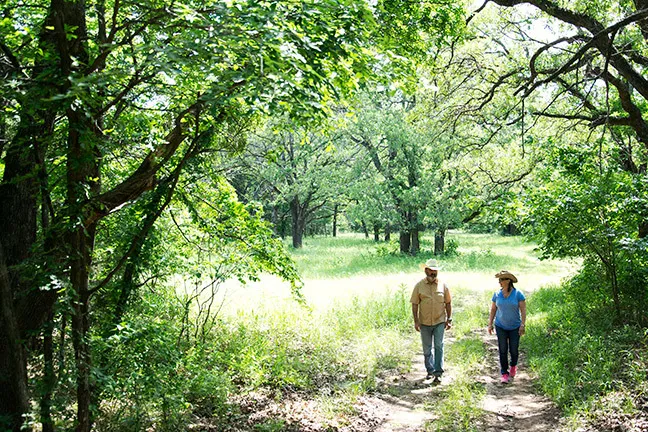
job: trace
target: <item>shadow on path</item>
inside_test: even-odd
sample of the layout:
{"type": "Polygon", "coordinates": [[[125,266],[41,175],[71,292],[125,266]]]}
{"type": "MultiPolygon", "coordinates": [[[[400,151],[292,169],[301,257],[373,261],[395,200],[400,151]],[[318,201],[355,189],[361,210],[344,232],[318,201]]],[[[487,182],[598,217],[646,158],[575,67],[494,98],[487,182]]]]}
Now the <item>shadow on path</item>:
{"type": "Polygon", "coordinates": [[[521,351],[517,375],[507,385],[499,382],[499,366],[497,340],[496,335],[489,335],[485,329],[474,331],[479,334],[489,353],[488,365],[481,375],[476,376],[476,380],[485,385],[487,393],[482,402],[482,408],[486,413],[481,430],[485,432],[496,431],[504,432],[509,431],[558,431],[561,427],[560,423],[561,415],[560,410],[534,387],[534,377],[529,374],[525,354],[521,351]]]}
{"type": "MultiPolygon", "coordinates": [[[[455,378],[454,371],[451,366],[447,367],[440,383],[435,384],[432,379],[425,379],[427,373],[423,364],[423,355],[421,350],[413,357],[410,373],[390,376],[380,380],[377,397],[383,402],[383,409],[385,413],[384,421],[377,427],[376,432],[416,432],[425,430],[425,423],[436,420],[437,416],[432,409],[435,400],[439,400],[444,397],[448,387],[452,385],[455,378]]],[[[445,342],[446,349],[452,342],[452,338],[446,335],[445,342]]]]}
{"type": "MultiPolygon", "coordinates": [[[[518,374],[509,384],[501,384],[499,380],[499,368],[496,336],[487,334],[484,328],[472,332],[482,340],[489,354],[485,369],[475,377],[475,381],[485,386],[486,393],[481,405],[484,415],[473,427],[480,432],[524,432],[548,432],[560,430],[561,411],[534,387],[534,377],[529,374],[524,353],[521,353],[518,374]]],[[[380,381],[377,391],[378,405],[377,412],[382,413],[384,420],[376,427],[375,432],[415,432],[424,431],[426,423],[431,422],[438,418],[433,407],[445,397],[457,374],[462,373],[450,364],[446,364],[446,371],[441,383],[436,385],[430,380],[424,380],[426,373],[422,360],[422,353],[418,352],[412,361],[411,373],[388,376],[380,381]]],[[[446,336],[446,347],[453,343],[453,338],[446,336]]]]}

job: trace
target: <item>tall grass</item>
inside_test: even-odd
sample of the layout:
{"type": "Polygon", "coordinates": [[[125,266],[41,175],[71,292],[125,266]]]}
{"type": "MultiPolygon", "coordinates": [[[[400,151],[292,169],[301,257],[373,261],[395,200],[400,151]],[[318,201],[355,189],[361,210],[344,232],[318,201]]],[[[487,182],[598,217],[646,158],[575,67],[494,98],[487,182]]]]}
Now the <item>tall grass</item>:
{"type": "MultiPolygon", "coordinates": [[[[235,421],[241,414],[233,396],[249,394],[261,389],[275,393],[276,397],[296,392],[334,401],[329,403],[334,416],[335,410],[349,410],[357,397],[376,387],[376,375],[385,370],[403,371],[408,367],[412,352],[410,339],[405,334],[411,331],[411,311],[405,291],[400,291],[336,304],[327,311],[313,311],[294,304],[277,305],[272,309],[241,313],[237,317],[220,320],[206,341],[183,340],[181,326],[172,323],[172,316],[179,313],[170,301],[161,301],[158,294],[151,296],[150,307],[143,307],[125,320],[121,332],[110,340],[105,348],[110,354],[111,381],[107,383],[97,430],[140,431],[155,423],[158,430],[179,430],[196,419],[210,419],[224,425],[235,421]],[[133,351],[156,356],[153,362],[130,356],[133,351]]],[[[283,430],[283,419],[271,419],[266,423],[258,425],[259,430],[283,430]]]]}
{"type": "Polygon", "coordinates": [[[584,421],[594,425],[596,429],[624,430],[623,422],[634,416],[643,417],[644,427],[648,427],[645,412],[648,400],[648,330],[628,325],[615,324],[611,314],[588,303],[588,297],[574,294],[579,289],[574,281],[563,286],[548,287],[535,293],[529,300],[529,323],[526,344],[530,364],[537,373],[543,390],[570,416],[575,429],[584,421]]]}
{"type": "MultiPolygon", "coordinates": [[[[101,382],[105,397],[99,409],[98,430],[140,431],[154,425],[157,430],[181,430],[197,419],[206,419],[236,429],[235,423],[245,416],[239,399],[264,389],[279,399],[297,393],[318,401],[332,419],[353,414],[354,403],[359,396],[376,390],[377,376],[388,371],[407,372],[420,343],[413,327],[409,298],[412,286],[400,286],[332,302],[325,307],[308,309],[291,302],[266,304],[240,312],[222,315],[205,341],[199,343],[187,337],[176,317],[182,315],[182,309],[170,299],[174,296],[150,293],[140,308],[126,318],[121,330],[103,348],[108,358],[110,381],[101,382]],[[134,352],[152,354],[153,362],[142,356],[132,356],[134,352]]],[[[470,378],[482,368],[487,356],[478,336],[471,330],[485,326],[492,292],[468,285],[452,286],[454,329],[448,334],[455,342],[448,345],[446,363],[460,372],[453,385],[442,388],[441,398],[429,407],[442,416],[426,429],[442,431],[472,430],[482,414],[479,405],[485,390],[470,378]]],[[[395,244],[376,244],[357,235],[344,235],[338,238],[307,238],[302,249],[292,253],[305,278],[328,278],[408,272],[420,272],[419,263],[430,257],[431,239],[423,237],[424,252],[417,257],[399,255],[395,244]]],[[[561,263],[539,263],[532,244],[522,242],[519,238],[451,233],[448,238],[457,241],[459,255],[439,257],[445,271],[475,271],[479,279],[492,280],[492,270],[503,268],[524,272],[549,273],[561,268],[561,263]]],[[[567,331],[557,327],[551,314],[561,304],[543,291],[534,298],[548,297],[544,302],[536,301],[529,331],[537,334],[533,345],[537,368],[550,367],[550,357],[541,358],[543,332],[557,328],[560,336],[567,331]]],[[[286,418],[276,417],[256,424],[255,430],[284,430],[294,428],[286,418]]],[[[567,365],[576,365],[576,360],[556,356],[567,365]]],[[[575,400],[575,395],[564,395],[564,400],[575,400]]],[[[560,384],[553,386],[558,397],[560,384]]],[[[558,376],[552,369],[548,375],[558,376]]],[[[553,391],[549,382],[545,389],[553,391]]]]}
{"type": "Polygon", "coordinates": [[[292,255],[302,276],[307,279],[318,278],[347,277],[366,274],[385,274],[418,271],[420,263],[432,257],[437,258],[441,263],[445,271],[488,271],[505,268],[526,271],[531,269],[549,274],[564,268],[564,263],[556,261],[540,261],[535,245],[524,241],[521,237],[505,237],[493,234],[469,234],[451,230],[445,239],[449,242],[454,242],[458,245],[457,253],[444,256],[433,256],[433,238],[426,234],[421,237],[421,252],[417,257],[399,253],[398,242],[375,242],[359,234],[342,234],[337,237],[319,237],[305,238],[302,249],[292,250],[292,255]]]}

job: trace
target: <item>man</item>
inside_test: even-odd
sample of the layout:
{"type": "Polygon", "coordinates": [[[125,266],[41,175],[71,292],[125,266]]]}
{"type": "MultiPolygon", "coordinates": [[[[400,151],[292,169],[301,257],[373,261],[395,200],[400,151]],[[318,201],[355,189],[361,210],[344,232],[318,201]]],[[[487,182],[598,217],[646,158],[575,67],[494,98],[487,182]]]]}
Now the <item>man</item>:
{"type": "Polygon", "coordinates": [[[451,328],[452,322],[452,312],[450,291],[445,283],[439,281],[438,277],[439,267],[436,260],[432,259],[422,265],[427,276],[415,285],[411,298],[412,310],[415,328],[421,335],[425,366],[427,371],[426,379],[434,377],[434,384],[439,383],[443,372],[443,345],[444,331],[451,328]],[[434,352],[431,351],[434,345],[434,352]]]}

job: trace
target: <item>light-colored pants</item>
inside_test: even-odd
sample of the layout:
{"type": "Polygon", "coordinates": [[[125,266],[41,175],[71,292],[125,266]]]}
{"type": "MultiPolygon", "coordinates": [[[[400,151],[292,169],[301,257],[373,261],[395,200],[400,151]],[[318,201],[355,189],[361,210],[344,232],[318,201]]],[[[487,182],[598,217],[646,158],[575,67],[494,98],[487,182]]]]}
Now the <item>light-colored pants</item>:
{"type": "Polygon", "coordinates": [[[443,342],[445,326],[445,322],[443,322],[432,326],[420,325],[420,330],[424,359],[424,363],[428,374],[432,374],[440,377],[443,372],[443,342]],[[434,346],[434,353],[432,353],[432,346],[434,346]]]}

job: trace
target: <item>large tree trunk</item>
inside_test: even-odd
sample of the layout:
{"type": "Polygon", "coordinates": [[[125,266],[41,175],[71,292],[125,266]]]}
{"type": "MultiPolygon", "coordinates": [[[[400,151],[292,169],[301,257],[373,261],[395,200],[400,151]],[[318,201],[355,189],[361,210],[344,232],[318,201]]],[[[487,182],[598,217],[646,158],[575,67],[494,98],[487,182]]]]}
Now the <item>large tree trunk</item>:
{"type": "Polygon", "coordinates": [[[411,214],[411,222],[410,220],[411,227],[411,231],[410,236],[411,234],[410,254],[414,256],[418,254],[420,251],[419,228],[418,218],[416,213],[411,214]]]}
{"type": "Polygon", "coordinates": [[[29,401],[27,383],[25,352],[14,308],[12,289],[9,278],[9,274],[2,245],[0,242],[0,306],[1,310],[0,331],[0,390],[0,426],[3,430],[20,431],[23,421],[23,415],[29,411],[29,401]]]}
{"type": "Polygon", "coordinates": [[[305,229],[305,219],[306,215],[304,213],[299,201],[299,197],[294,197],[291,202],[292,228],[292,243],[294,248],[301,248],[303,245],[303,237],[305,229]]]}
{"type": "Polygon", "coordinates": [[[337,226],[338,208],[338,204],[335,204],[334,206],[333,219],[333,225],[332,236],[335,237],[337,236],[337,226]]]}
{"type": "MultiPolygon", "coordinates": [[[[91,405],[93,384],[91,380],[91,352],[88,338],[89,326],[89,303],[90,299],[89,274],[91,268],[96,230],[96,222],[88,225],[79,223],[68,233],[67,240],[70,257],[70,279],[72,291],[72,337],[75,353],[77,380],[77,417],[76,432],[90,432],[92,424],[91,405]]],[[[98,134],[94,128],[94,124],[84,111],[70,108],[67,112],[69,127],[68,133],[67,174],[67,202],[69,215],[71,220],[85,221],[89,219],[84,205],[89,190],[92,197],[100,193],[100,170],[99,165],[101,157],[95,144],[95,138],[98,134]]]]}
{"type": "Polygon", "coordinates": [[[70,234],[70,245],[73,258],[71,262],[70,275],[72,290],[72,337],[75,355],[77,380],[77,419],[76,432],[89,432],[92,424],[91,407],[93,385],[91,381],[91,355],[88,337],[89,325],[89,302],[90,298],[89,283],[89,272],[91,265],[91,258],[94,245],[95,227],[93,226],[87,229],[80,227],[70,234]]]}
{"type": "Polygon", "coordinates": [[[0,287],[0,301],[2,312],[0,331],[0,424],[6,419],[6,429],[19,431],[24,420],[23,415],[29,412],[27,385],[27,369],[24,342],[29,336],[26,329],[36,329],[45,317],[38,313],[41,306],[47,308],[45,302],[33,301],[42,293],[37,290],[32,290],[30,284],[24,278],[17,266],[30,257],[32,247],[36,241],[37,225],[37,207],[38,183],[34,173],[36,169],[36,138],[44,135],[45,121],[41,119],[39,123],[31,116],[26,115],[22,118],[15,138],[6,149],[4,173],[0,191],[0,287]]]}
{"type": "Polygon", "coordinates": [[[373,227],[374,238],[374,242],[379,242],[380,240],[380,227],[378,224],[374,224],[373,227]]]}
{"type": "Polygon", "coordinates": [[[391,239],[391,228],[390,224],[387,224],[385,228],[385,232],[384,239],[385,242],[389,242],[391,239]]]}
{"type": "Polygon", "coordinates": [[[405,254],[409,254],[410,252],[411,240],[411,233],[408,231],[402,230],[401,229],[399,238],[400,248],[400,252],[405,254]]]}
{"type": "Polygon", "coordinates": [[[419,229],[416,228],[412,229],[411,234],[410,254],[414,256],[418,254],[420,252],[420,248],[419,229]]]}
{"type": "Polygon", "coordinates": [[[445,231],[444,229],[440,229],[435,232],[434,249],[434,255],[441,255],[444,253],[445,249],[445,231]]]}

